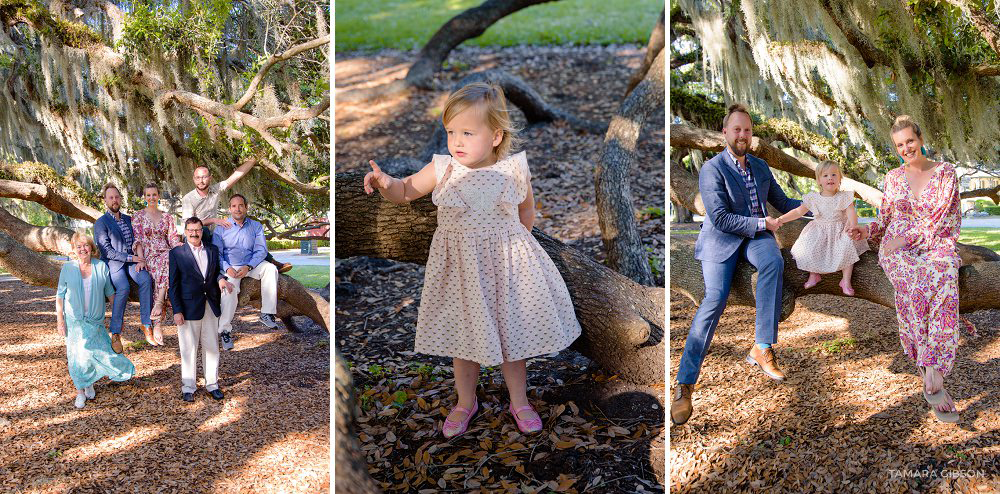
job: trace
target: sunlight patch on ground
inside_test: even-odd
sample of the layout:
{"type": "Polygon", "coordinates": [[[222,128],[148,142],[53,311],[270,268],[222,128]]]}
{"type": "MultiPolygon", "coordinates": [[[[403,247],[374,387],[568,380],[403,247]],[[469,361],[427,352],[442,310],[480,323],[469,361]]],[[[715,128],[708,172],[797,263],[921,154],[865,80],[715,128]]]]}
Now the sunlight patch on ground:
{"type": "Polygon", "coordinates": [[[243,486],[252,485],[254,493],[282,493],[287,492],[285,480],[293,481],[297,484],[320,485],[329,479],[329,456],[316,452],[328,452],[329,438],[316,436],[306,433],[293,433],[274,443],[263,448],[247,460],[245,467],[238,472],[234,472],[232,476],[215,484],[213,491],[218,493],[231,492],[231,484],[243,486]],[[254,483],[253,479],[259,476],[260,471],[268,471],[268,484],[254,483]]]}
{"type": "Polygon", "coordinates": [[[151,441],[161,436],[167,429],[162,426],[144,426],[134,428],[125,434],[100,441],[67,449],[63,454],[66,458],[77,460],[86,460],[95,459],[107,455],[111,452],[119,453],[123,451],[136,449],[146,442],[151,441]]]}
{"type": "Polygon", "coordinates": [[[223,406],[216,415],[204,421],[197,429],[198,432],[211,432],[236,422],[243,417],[246,406],[247,399],[244,395],[237,397],[232,397],[225,400],[223,406]]]}

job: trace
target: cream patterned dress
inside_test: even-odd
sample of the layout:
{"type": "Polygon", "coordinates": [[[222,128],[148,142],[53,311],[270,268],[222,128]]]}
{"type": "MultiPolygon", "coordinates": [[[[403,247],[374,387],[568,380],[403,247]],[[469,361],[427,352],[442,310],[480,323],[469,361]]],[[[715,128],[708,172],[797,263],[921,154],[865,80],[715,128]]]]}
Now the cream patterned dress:
{"type": "Polygon", "coordinates": [[[833,196],[823,196],[816,191],[804,195],[802,202],[814,214],[814,219],[806,225],[790,251],[797,264],[798,269],[812,273],[825,274],[841,271],[859,261],[859,255],[869,249],[866,241],[853,241],[844,231],[847,220],[847,212],[853,201],[853,193],[849,191],[840,191],[833,196]]]}
{"type": "Polygon", "coordinates": [[[519,221],[518,206],[527,196],[530,177],[525,153],[521,152],[482,169],[467,168],[449,155],[434,155],[433,163],[437,181],[431,199],[437,207],[437,226],[429,252],[417,323],[415,352],[464,359],[491,366],[560,351],[569,346],[582,333],[567,288],[553,262],[527,229],[519,221]]]}

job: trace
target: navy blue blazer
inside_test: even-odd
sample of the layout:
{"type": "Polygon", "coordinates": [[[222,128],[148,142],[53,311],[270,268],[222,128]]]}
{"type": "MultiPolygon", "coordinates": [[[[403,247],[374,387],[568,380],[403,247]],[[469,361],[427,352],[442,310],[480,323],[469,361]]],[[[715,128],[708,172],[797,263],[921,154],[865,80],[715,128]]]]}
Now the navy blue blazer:
{"type": "Polygon", "coordinates": [[[203,318],[206,300],[217,317],[221,315],[221,290],[219,286],[219,280],[225,278],[221,270],[219,254],[214,245],[202,243],[208,255],[207,278],[201,273],[190,247],[186,243],[169,250],[169,277],[168,296],[174,312],[183,314],[185,320],[199,320],[203,318]]]}
{"type": "MultiPolygon", "coordinates": [[[[699,187],[706,213],[695,247],[695,258],[700,261],[723,262],[734,253],[745,239],[755,237],[759,219],[752,214],[749,191],[740,173],[734,168],[735,163],[726,149],[703,164],[699,177],[699,187]]],[[[788,198],[775,180],[766,162],[747,153],[746,160],[754,178],[759,199],[763,204],[770,203],[783,214],[801,205],[801,201],[788,198]]]]}
{"type": "MultiPolygon", "coordinates": [[[[107,212],[96,220],[94,230],[95,241],[100,251],[100,257],[102,261],[106,262],[111,272],[114,273],[122,269],[128,262],[128,257],[133,254],[132,245],[125,245],[123,233],[111,213],[107,212]]],[[[131,228],[131,217],[120,212],[125,223],[131,228]]]]}

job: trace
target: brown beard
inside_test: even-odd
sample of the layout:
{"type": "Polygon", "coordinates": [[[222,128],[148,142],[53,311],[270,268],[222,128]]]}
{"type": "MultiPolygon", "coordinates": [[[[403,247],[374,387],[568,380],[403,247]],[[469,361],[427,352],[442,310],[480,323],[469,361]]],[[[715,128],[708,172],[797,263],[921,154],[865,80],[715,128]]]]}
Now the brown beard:
{"type": "Polygon", "coordinates": [[[730,145],[730,149],[736,157],[741,157],[746,155],[749,149],[749,142],[734,141],[732,145],[730,145]],[[744,149],[740,150],[736,147],[743,143],[744,149]]]}

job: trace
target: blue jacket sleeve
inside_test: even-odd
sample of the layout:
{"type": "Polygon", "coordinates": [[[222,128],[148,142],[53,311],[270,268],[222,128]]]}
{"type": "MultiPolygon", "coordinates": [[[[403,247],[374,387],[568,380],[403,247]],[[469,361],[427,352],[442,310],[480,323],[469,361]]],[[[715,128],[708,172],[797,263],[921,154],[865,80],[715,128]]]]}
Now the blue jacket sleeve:
{"type": "Polygon", "coordinates": [[[99,270],[101,271],[104,282],[104,293],[106,298],[115,295],[115,289],[111,281],[110,276],[110,270],[104,261],[97,264],[99,270]]]}
{"type": "Polygon", "coordinates": [[[184,314],[183,298],[181,295],[181,273],[178,266],[178,259],[176,249],[169,250],[168,258],[169,262],[168,273],[169,282],[168,283],[168,297],[175,314],[184,314]]]}
{"type": "Polygon", "coordinates": [[[255,222],[254,226],[255,232],[254,242],[252,254],[248,264],[251,268],[254,268],[262,262],[267,256],[267,251],[266,240],[262,225],[255,222]]]}
{"type": "Polygon", "coordinates": [[[764,166],[770,176],[770,186],[767,194],[768,202],[783,214],[787,213],[801,205],[801,201],[789,198],[777,182],[769,169],[771,168],[764,166]]]}
{"type": "Polygon", "coordinates": [[[99,218],[95,225],[94,231],[95,239],[107,259],[123,262],[128,262],[129,258],[129,254],[117,251],[113,246],[111,239],[111,235],[110,230],[103,218],[99,218]]]}
{"type": "Polygon", "coordinates": [[[721,231],[746,237],[753,237],[757,231],[757,218],[736,214],[731,211],[726,198],[727,194],[723,175],[717,164],[707,162],[699,175],[699,187],[707,214],[715,228],[721,231]]]}

